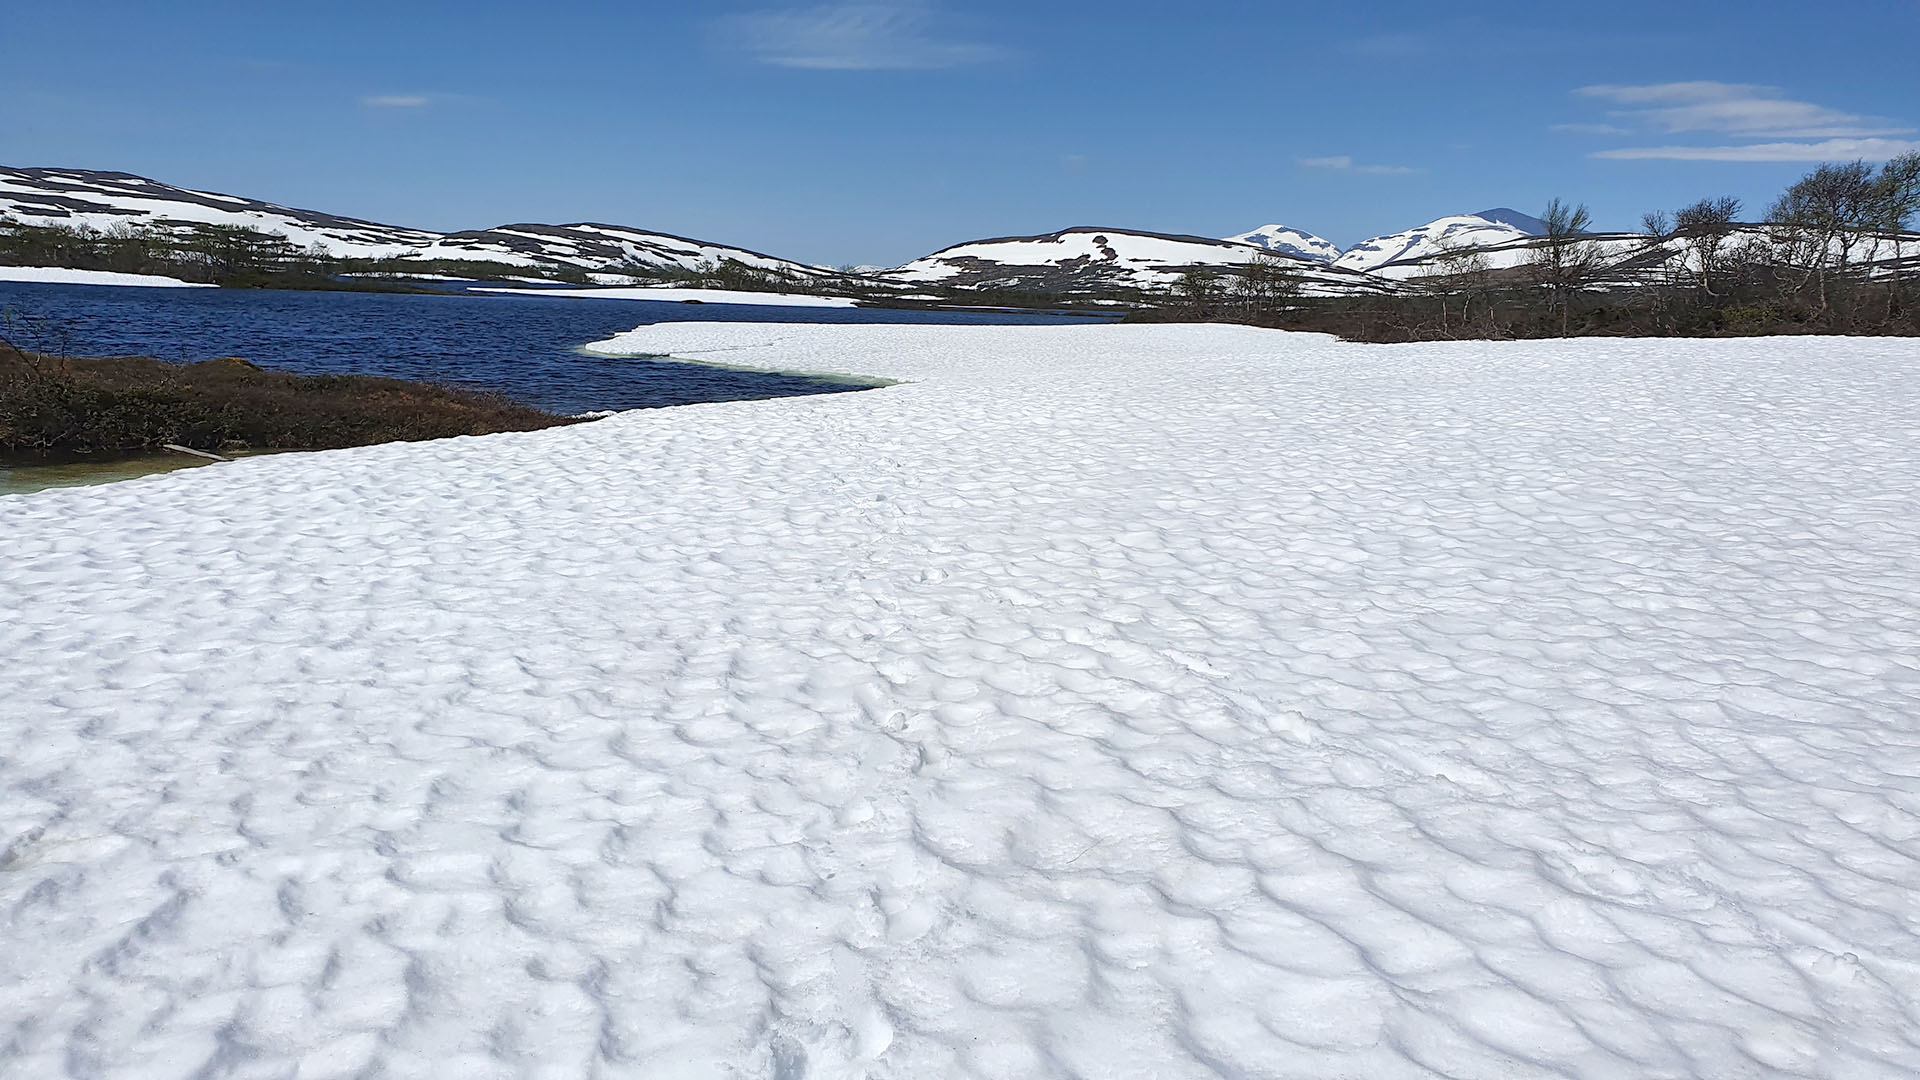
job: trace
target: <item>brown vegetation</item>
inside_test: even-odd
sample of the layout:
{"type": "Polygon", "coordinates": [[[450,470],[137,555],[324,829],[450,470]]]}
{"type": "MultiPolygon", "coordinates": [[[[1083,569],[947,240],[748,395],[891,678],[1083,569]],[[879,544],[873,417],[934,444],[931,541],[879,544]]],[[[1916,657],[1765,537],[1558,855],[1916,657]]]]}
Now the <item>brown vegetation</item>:
{"type": "Polygon", "coordinates": [[[237,357],[178,366],[146,358],[70,359],[27,353],[0,343],[0,451],[28,455],[134,452],[171,443],[198,449],[316,449],[537,429],[578,421],[515,403],[500,395],[368,376],[333,375],[303,376],[267,371],[237,357]]]}

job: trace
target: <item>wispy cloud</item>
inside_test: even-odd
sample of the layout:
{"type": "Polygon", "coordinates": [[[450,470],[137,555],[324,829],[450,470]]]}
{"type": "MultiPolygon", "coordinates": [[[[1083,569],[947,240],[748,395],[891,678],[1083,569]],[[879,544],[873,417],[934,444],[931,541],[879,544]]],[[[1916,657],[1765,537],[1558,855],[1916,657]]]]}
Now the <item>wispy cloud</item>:
{"type": "Polygon", "coordinates": [[[1907,152],[1920,151],[1920,141],[1879,138],[1839,138],[1808,142],[1785,141],[1739,145],[1705,146],[1672,146],[1625,148],[1595,152],[1590,157],[1619,160],[1668,160],[1724,162],[1820,162],[1852,160],[1883,161],[1907,152]]]}
{"type": "Polygon", "coordinates": [[[431,96],[415,94],[369,95],[360,99],[362,107],[384,109],[401,109],[422,108],[430,105],[432,100],[431,96]]]}
{"type": "Polygon", "coordinates": [[[1646,126],[1669,134],[1714,133],[1753,138],[1854,138],[1909,134],[1915,129],[1884,118],[1863,116],[1785,97],[1782,90],[1764,85],[1693,81],[1636,86],[1606,85],[1587,86],[1574,91],[1577,95],[1632,107],[1614,115],[1629,117],[1646,126]]]}
{"type": "Polygon", "coordinates": [[[999,47],[948,36],[940,11],[929,0],[864,0],[789,11],[759,11],[720,19],[719,27],[725,37],[763,64],[809,70],[922,70],[945,69],[992,62],[1006,55],[999,47]]]}
{"type": "Polygon", "coordinates": [[[1306,168],[1325,169],[1375,175],[1407,175],[1416,174],[1424,170],[1403,166],[1393,166],[1356,163],[1352,157],[1347,155],[1306,158],[1298,159],[1299,165],[1306,168]]]}
{"type": "Polygon", "coordinates": [[[1713,145],[1657,145],[1600,150],[1589,155],[1599,159],[1741,162],[1814,162],[1851,159],[1883,160],[1920,146],[1911,140],[1889,137],[1911,135],[1916,129],[1897,120],[1857,114],[1788,97],[1779,87],[1703,80],[1639,85],[1591,85],[1574,90],[1576,96],[1617,106],[1607,114],[1615,123],[1572,123],[1553,126],[1555,131],[1614,136],[1633,134],[1622,123],[1668,136],[1694,136],[1713,145]]]}
{"type": "Polygon", "coordinates": [[[1602,123],[1563,123],[1550,125],[1549,130],[1559,133],[1593,136],[1623,136],[1633,134],[1632,130],[1614,124],[1602,123]]]}

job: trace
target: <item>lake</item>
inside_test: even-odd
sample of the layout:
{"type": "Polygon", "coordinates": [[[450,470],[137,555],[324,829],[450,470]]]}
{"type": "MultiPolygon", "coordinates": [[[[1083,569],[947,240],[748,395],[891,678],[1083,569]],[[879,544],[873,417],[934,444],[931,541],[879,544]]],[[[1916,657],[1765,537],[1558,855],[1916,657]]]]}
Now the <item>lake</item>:
{"type": "MultiPolygon", "coordinates": [[[[866,383],[645,359],[593,357],[578,352],[579,347],[649,323],[676,321],[983,324],[1087,322],[1086,318],[1022,312],[958,312],[708,304],[448,292],[427,294],[164,288],[0,282],[0,334],[25,350],[68,356],[142,355],[182,363],[237,355],[265,367],[307,374],[367,374],[501,391],[523,402],[564,414],[865,390],[866,383]]],[[[170,454],[146,454],[99,461],[0,459],[0,494],[19,494],[51,487],[107,482],[172,469],[205,466],[204,460],[170,454]]]]}
{"type": "Polygon", "coordinates": [[[523,402],[564,414],[859,390],[860,383],[642,359],[588,357],[576,349],[647,323],[678,321],[982,324],[1088,322],[1084,319],[1038,313],[935,312],[860,308],[813,308],[454,293],[425,294],[157,288],[0,282],[0,333],[24,349],[57,355],[94,356],[142,355],[180,363],[235,355],[266,367],[308,374],[368,374],[502,391],[523,402]]]}

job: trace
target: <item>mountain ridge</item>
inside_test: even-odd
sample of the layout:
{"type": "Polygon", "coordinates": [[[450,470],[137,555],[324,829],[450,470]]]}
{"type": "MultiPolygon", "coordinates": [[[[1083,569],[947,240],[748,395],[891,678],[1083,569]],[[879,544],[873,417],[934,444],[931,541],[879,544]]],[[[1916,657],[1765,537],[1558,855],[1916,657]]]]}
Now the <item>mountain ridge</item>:
{"type": "MultiPolygon", "coordinates": [[[[753,249],[625,225],[588,221],[560,224],[520,222],[444,232],[396,225],[240,196],[182,187],[118,170],[0,166],[0,216],[32,225],[82,225],[104,230],[123,223],[189,229],[197,225],[237,225],[282,235],[296,246],[343,258],[489,261],[540,269],[604,271],[633,261],[691,270],[702,262],[732,260],[752,267],[814,277],[832,276],[837,272],[753,249]]],[[[1275,223],[1227,239],[1111,226],[1073,226],[1039,236],[1055,238],[1084,234],[1134,237],[1192,246],[1190,265],[1232,266],[1249,260],[1249,247],[1326,268],[1366,272],[1407,255],[1397,249],[1393,258],[1366,260],[1351,254],[1405,233],[1373,238],[1345,251],[1313,233],[1275,223]]],[[[891,268],[861,267],[857,274],[893,280],[927,276],[928,261],[950,258],[955,249],[1035,242],[1041,237],[1012,235],[962,241],[891,268]]],[[[1516,238],[1538,220],[1504,207],[1472,215],[1499,232],[1485,238],[1496,242],[1516,238]]],[[[1165,252],[1132,259],[1100,259],[1129,267],[1123,278],[1164,277],[1155,269],[1168,264],[1165,252]]],[[[1030,266],[1053,265],[1067,260],[1042,259],[1030,266]]]]}
{"type": "MultiPolygon", "coordinates": [[[[237,196],[184,188],[117,170],[0,167],[0,221],[31,225],[78,225],[106,231],[127,223],[191,233],[206,225],[235,225],[280,235],[296,247],[346,259],[496,263],[550,276],[557,272],[629,273],[645,268],[699,272],[728,262],[812,282],[910,294],[926,285],[976,292],[999,290],[1055,292],[1064,297],[1090,298],[1174,289],[1194,269],[1227,274],[1255,260],[1277,258],[1291,266],[1308,296],[1397,292],[1451,270],[1453,255],[1471,250],[1476,265],[1492,271],[1513,271],[1531,260],[1535,239],[1546,227],[1539,219],[1504,206],[1443,217],[1413,228],[1365,240],[1343,251],[1315,234],[1275,223],[1227,239],[1117,227],[1076,226],[1037,235],[992,237],[955,243],[895,267],[838,271],[725,244],[605,222],[554,224],[520,222],[448,233],[397,226],[237,196]]],[[[1615,284],[1644,283],[1688,256],[1683,242],[1625,233],[1594,233],[1586,237],[1602,255],[1603,271],[1595,280],[1615,284]]],[[[1915,261],[1895,242],[1891,264],[1911,269],[1915,261]]],[[[1742,236],[1765,241],[1759,226],[1739,226],[1742,236]]]]}
{"type": "Polygon", "coordinates": [[[1393,291],[1394,284],[1341,270],[1321,261],[1238,241],[1193,235],[1105,227],[1077,226],[1044,234],[987,238],[952,245],[875,275],[881,279],[909,284],[967,287],[1014,287],[1053,290],[1086,291],[1101,286],[1129,288],[1163,288],[1172,286],[1196,267],[1216,270],[1274,257],[1291,260],[1306,293],[1324,295],[1393,291]]]}
{"type": "Polygon", "coordinates": [[[531,268],[605,270],[635,261],[690,270],[704,262],[730,260],[755,268],[809,276],[833,276],[831,271],[741,247],[626,226],[586,222],[559,225],[523,222],[447,233],[392,225],[242,197],[179,187],[129,173],[92,170],[0,166],[0,218],[32,225],[86,226],[102,230],[137,224],[188,232],[198,226],[239,226],[281,235],[296,246],[338,258],[489,261],[531,268]]]}

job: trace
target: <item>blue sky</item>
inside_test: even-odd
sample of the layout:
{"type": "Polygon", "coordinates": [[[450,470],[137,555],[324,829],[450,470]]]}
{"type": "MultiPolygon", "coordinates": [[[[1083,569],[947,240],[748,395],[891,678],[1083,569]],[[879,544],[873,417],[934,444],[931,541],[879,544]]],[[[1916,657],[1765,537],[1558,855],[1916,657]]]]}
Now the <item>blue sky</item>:
{"type": "Polygon", "coordinates": [[[0,38],[0,163],[126,170],[173,183],[406,225],[455,230],[520,221],[603,220],[732,243],[816,263],[896,263],[963,240],[1088,224],[1223,236],[1278,221],[1348,244],[1443,215],[1504,205],[1534,213],[1553,195],[1589,203],[1600,227],[1632,228],[1643,211],[1729,193],[1756,209],[1818,160],[1881,156],[1920,145],[1920,0],[1694,0],[1597,4],[1106,0],[628,3],[88,3],[82,7],[7,0],[0,38]]]}

